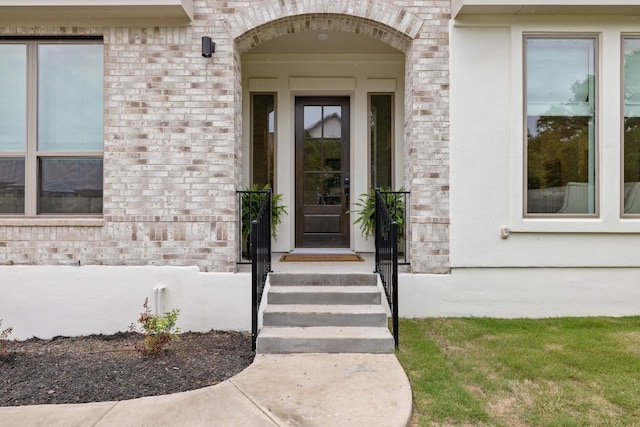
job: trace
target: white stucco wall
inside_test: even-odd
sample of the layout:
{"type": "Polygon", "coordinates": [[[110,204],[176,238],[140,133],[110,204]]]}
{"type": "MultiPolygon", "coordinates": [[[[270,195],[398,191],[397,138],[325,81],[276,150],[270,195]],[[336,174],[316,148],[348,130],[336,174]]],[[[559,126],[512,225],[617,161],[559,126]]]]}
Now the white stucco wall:
{"type": "MultiPolygon", "coordinates": [[[[201,273],[196,267],[112,266],[2,266],[0,270],[2,294],[12,298],[0,298],[1,327],[13,327],[12,339],[49,338],[56,336],[73,336],[124,331],[139,317],[145,297],[155,311],[154,287],[161,284],[166,286],[163,303],[165,311],[180,309],[178,325],[183,331],[236,330],[251,330],[250,273],[201,273]]],[[[422,274],[400,273],[400,317],[436,317],[485,316],[506,318],[572,316],[615,316],[636,315],[640,314],[640,268],[456,268],[449,274],[422,274]]],[[[286,272],[287,266],[276,266],[277,272],[286,272]]],[[[326,268],[346,268],[334,265],[326,268]]]]}
{"type": "Polygon", "coordinates": [[[251,273],[202,273],[195,267],[111,266],[1,266],[0,271],[0,288],[4,297],[0,298],[0,316],[3,320],[2,327],[13,327],[12,339],[25,339],[33,337],[48,338],[55,336],[72,336],[103,333],[108,334],[127,330],[129,325],[135,322],[143,310],[142,305],[146,297],[155,310],[154,287],[160,284],[165,285],[164,310],[180,309],[177,325],[184,331],[235,330],[251,330],[251,273]]]}
{"type": "Polygon", "coordinates": [[[448,275],[420,274],[400,274],[399,299],[400,316],[413,318],[432,317],[464,317],[535,318],[566,316],[627,316],[640,314],[640,269],[635,268],[457,268],[448,275]]]}
{"type": "Polygon", "coordinates": [[[401,275],[401,315],[409,317],[446,316],[543,317],[555,316],[634,315],[640,314],[640,257],[636,254],[640,236],[640,219],[621,217],[621,125],[620,83],[621,79],[621,35],[637,33],[640,28],[632,18],[604,16],[590,17],[466,16],[451,22],[451,235],[451,275],[401,275]],[[523,218],[524,177],[523,34],[555,34],[594,34],[598,40],[598,63],[599,83],[597,112],[599,217],[590,219],[568,218],[523,218]],[[502,239],[500,233],[504,226],[510,230],[509,238],[502,239]]]}
{"type": "MultiPolygon", "coordinates": [[[[487,17],[467,18],[452,22],[451,36],[451,268],[500,267],[640,267],[637,249],[640,240],[640,218],[621,218],[620,209],[620,122],[620,51],[621,35],[638,31],[637,23],[627,17],[487,17]],[[523,218],[524,174],[522,40],[524,33],[594,34],[599,38],[598,57],[599,83],[598,124],[599,217],[590,219],[566,218],[523,218]],[[508,227],[512,234],[506,239],[500,239],[500,227],[508,227]]],[[[574,270],[573,274],[590,281],[591,269],[574,270]]]]}

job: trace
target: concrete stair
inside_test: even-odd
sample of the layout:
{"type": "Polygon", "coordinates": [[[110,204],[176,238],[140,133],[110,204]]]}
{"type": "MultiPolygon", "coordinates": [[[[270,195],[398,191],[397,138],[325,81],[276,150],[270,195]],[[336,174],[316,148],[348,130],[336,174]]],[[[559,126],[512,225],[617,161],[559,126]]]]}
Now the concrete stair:
{"type": "Polygon", "coordinates": [[[263,326],[257,337],[257,353],[392,353],[394,349],[393,338],[387,327],[387,315],[381,305],[382,295],[376,284],[378,278],[373,274],[285,274],[271,273],[270,278],[270,288],[266,296],[267,302],[263,315],[263,326]]]}

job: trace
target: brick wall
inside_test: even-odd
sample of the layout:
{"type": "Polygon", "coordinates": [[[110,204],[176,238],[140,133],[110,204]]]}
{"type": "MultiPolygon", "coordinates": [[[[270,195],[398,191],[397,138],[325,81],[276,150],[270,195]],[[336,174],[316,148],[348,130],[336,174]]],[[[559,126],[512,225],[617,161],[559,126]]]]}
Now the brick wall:
{"type": "Polygon", "coordinates": [[[448,33],[449,1],[380,1],[330,0],[266,1],[262,2],[195,0],[193,22],[190,26],[164,27],[1,27],[0,35],[41,35],[100,34],[104,36],[105,66],[104,218],[96,221],[31,219],[27,221],[0,219],[0,262],[20,264],[197,265],[204,271],[234,271],[237,250],[236,189],[241,186],[242,140],[241,81],[240,55],[259,43],[291,32],[320,28],[357,32],[383,41],[406,53],[406,186],[411,189],[411,261],[414,272],[448,272],[448,217],[448,33]],[[202,58],[199,39],[206,34],[217,43],[214,58],[202,58]]]}
{"type": "Polygon", "coordinates": [[[406,53],[405,130],[405,163],[406,179],[411,192],[411,227],[410,252],[413,272],[445,273],[449,271],[449,69],[449,35],[450,1],[431,1],[409,2],[397,2],[421,18],[424,23],[419,35],[413,42],[410,50],[406,53]]]}

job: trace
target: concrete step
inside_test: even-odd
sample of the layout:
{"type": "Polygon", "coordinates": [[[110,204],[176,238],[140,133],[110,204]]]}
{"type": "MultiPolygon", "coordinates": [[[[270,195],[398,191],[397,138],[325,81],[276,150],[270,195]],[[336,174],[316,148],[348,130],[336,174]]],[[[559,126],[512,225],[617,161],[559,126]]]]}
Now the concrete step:
{"type": "Polygon", "coordinates": [[[346,305],[342,304],[336,305],[296,304],[270,304],[265,307],[262,323],[266,326],[285,326],[300,327],[323,326],[362,326],[383,327],[387,326],[387,315],[381,305],[346,305]]]}
{"type": "Polygon", "coordinates": [[[273,327],[262,327],[257,340],[257,353],[264,353],[354,353],[393,353],[394,349],[393,338],[387,327],[273,327]]]}
{"type": "Polygon", "coordinates": [[[369,305],[381,303],[381,291],[375,286],[323,286],[319,285],[305,286],[273,286],[273,283],[268,293],[267,298],[268,304],[344,304],[348,305],[359,304],[369,305]]]}
{"type": "Polygon", "coordinates": [[[271,286],[376,286],[377,282],[377,278],[376,274],[357,273],[345,274],[310,274],[288,273],[272,273],[269,275],[271,286]]]}

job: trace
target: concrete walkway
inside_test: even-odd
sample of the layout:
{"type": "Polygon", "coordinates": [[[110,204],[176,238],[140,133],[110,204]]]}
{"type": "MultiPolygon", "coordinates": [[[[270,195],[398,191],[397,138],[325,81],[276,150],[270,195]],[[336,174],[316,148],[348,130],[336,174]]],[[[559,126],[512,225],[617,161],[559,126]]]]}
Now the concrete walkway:
{"type": "Polygon", "coordinates": [[[0,426],[231,426],[374,426],[395,427],[406,426],[411,418],[412,398],[409,381],[394,354],[306,354],[272,355],[258,354],[251,366],[234,377],[217,385],[188,392],[123,401],[67,405],[44,405],[0,408],[0,426]]]}

